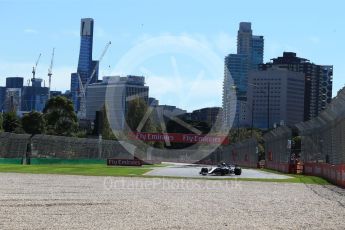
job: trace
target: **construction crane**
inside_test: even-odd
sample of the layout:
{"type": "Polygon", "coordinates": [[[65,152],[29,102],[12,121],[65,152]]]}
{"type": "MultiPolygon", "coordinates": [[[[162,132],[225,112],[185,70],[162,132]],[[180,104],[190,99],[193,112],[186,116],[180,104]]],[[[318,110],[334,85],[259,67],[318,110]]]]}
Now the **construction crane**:
{"type": "Polygon", "coordinates": [[[51,78],[53,74],[52,75],[52,71],[54,60],[54,58],[55,48],[53,48],[51,60],[50,66],[48,70],[49,84],[48,82],[49,86],[48,84],[49,89],[48,98],[49,100],[51,96],[51,78]]]}
{"type": "Polygon", "coordinates": [[[40,53],[37,60],[35,64],[35,66],[33,66],[32,75],[33,73],[33,79],[35,79],[35,77],[37,66],[39,62],[41,55],[41,53],[40,53]]]}
{"type": "Polygon", "coordinates": [[[86,91],[88,86],[91,82],[99,66],[99,64],[102,60],[106,53],[108,49],[111,44],[111,41],[109,41],[106,45],[102,53],[90,76],[85,84],[82,83],[81,77],[79,73],[77,73],[78,77],[79,85],[79,91],[80,105],[80,109],[78,113],[79,118],[85,118],[86,116],[86,91]]]}
{"type": "Polygon", "coordinates": [[[85,89],[86,91],[86,87],[89,85],[93,78],[95,74],[97,69],[98,69],[99,65],[99,64],[102,60],[110,45],[111,45],[111,41],[109,41],[106,45],[98,61],[93,70],[92,75],[91,73],[90,77],[87,82],[86,85],[85,89]]]}

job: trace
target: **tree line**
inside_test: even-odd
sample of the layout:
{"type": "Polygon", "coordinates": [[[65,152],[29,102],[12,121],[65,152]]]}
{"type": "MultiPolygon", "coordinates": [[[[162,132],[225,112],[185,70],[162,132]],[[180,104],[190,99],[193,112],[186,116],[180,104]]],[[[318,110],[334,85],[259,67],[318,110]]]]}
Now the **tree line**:
{"type": "Polygon", "coordinates": [[[25,133],[34,135],[37,134],[46,134],[64,136],[72,136],[78,134],[78,121],[76,113],[74,111],[72,102],[65,97],[59,96],[50,99],[47,103],[42,113],[41,112],[33,111],[25,114],[22,118],[18,117],[15,111],[11,111],[0,115],[0,130],[7,132],[19,133],[25,133]]]}

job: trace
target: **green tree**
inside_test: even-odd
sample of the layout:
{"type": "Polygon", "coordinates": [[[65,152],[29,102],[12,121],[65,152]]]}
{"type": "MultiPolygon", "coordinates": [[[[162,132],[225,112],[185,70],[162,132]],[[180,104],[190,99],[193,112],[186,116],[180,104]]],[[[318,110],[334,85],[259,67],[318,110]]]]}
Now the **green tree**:
{"type": "Polygon", "coordinates": [[[3,131],[3,116],[1,112],[0,115],[0,132],[3,131]]]}
{"type": "Polygon", "coordinates": [[[78,122],[76,114],[75,114],[72,102],[66,98],[61,96],[57,96],[59,97],[54,97],[49,100],[46,105],[43,111],[47,126],[47,133],[57,135],[69,136],[73,135],[78,129],[78,122]]]}
{"type": "Polygon", "coordinates": [[[97,134],[102,134],[102,138],[108,140],[116,140],[116,137],[113,132],[109,123],[107,114],[107,110],[105,105],[103,105],[99,115],[102,116],[97,118],[101,120],[95,120],[94,133],[94,134],[99,135],[97,134]]]}
{"type": "Polygon", "coordinates": [[[17,129],[20,128],[20,121],[15,112],[8,112],[3,115],[3,128],[5,132],[13,132],[17,129]]]}
{"type": "Polygon", "coordinates": [[[253,129],[253,130],[245,128],[241,128],[239,129],[235,128],[230,130],[229,135],[230,143],[234,144],[245,140],[245,139],[252,138],[256,139],[256,140],[258,144],[258,155],[259,160],[263,159],[265,158],[264,145],[263,134],[261,130],[257,129],[253,129]]]}
{"type": "Polygon", "coordinates": [[[37,111],[32,111],[29,113],[24,115],[22,119],[22,126],[25,132],[33,135],[36,134],[40,134],[44,133],[45,129],[45,121],[42,113],[36,112],[37,111]]]}
{"type": "Polygon", "coordinates": [[[138,97],[133,100],[131,100],[128,104],[128,108],[126,116],[127,125],[132,131],[136,131],[139,126],[139,125],[143,125],[142,129],[139,131],[144,132],[155,132],[156,130],[154,125],[153,125],[151,117],[149,115],[145,120],[145,115],[148,109],[147,103],[142,99],[138,97]]]}
{"type": "MultiPolygon", "coordinates": [[[[137,132],[135,131],[146,132],[150,132],[154,133],[158,131],[157,130],[154,124],[153,124],[151,116],[147,116],[148,109],[149,109],[146,102],[142,99],[138,97],[133,100],[131,100],[128,104],[128,108],[126,116],[126,120],[129,130],[126,131],[132,132],[130,131],[137,132]],[[141,128],[140,131],[136,129],[141,128]]],[[[138,158],[145,157],[145,153],[146,149],[149,146],[146,146],[142,148],[137,148],[138,153],[134,153],[138,158]]],[[[154,142],[146,142],[147,145],[161,147],[162,145],[158,143],[154,142]]]]}

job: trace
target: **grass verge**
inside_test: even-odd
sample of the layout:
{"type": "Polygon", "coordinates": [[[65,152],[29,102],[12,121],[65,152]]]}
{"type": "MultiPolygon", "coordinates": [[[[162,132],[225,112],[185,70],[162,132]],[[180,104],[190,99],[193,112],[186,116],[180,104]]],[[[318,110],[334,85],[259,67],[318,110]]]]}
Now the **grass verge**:
{"type": "MultiPolygon", "coordinates": [[[[296,183],[311,184],[322,185],[331,184],[326,180],[319,177],[302,175],[284,174],[289,176],[292,178],[284,179],[270,179],[248,178],[243,178],[239,177],[233,178],[213,178],[193,177],[195,178],[187,177],[172,177],[150,176],[144,174],[150,171],[156,167],[163,167],[168,166],[164,164],[154,165],[144,165],[140,167],[112,166],[108,166],[101,164],[57,164],[35,165],[24,165],[4,164],[0,164],[0,172],[21,173],[44,174],[51,174],[74,175],[97,176],[116,176],[129,177],[136,176],[134,177],[155,178],[180,179],[226,180],[248,181],[261,182],[268,182],[291,183],[296,183]]],[[[280,173],[275,171],[269,170],[263,170],[273,173],[280,173]]]]}
{"type": "Polygon", "coordinates": [[[0,172],[24,173],[43,174],[51,174],[74,175],[99,176],[139,176],[144,174],[150,171],[154,165],[150,165],[139,167],[120,167],[108,166],[100,164],[58,164],[36,165],[20,165],[0,164],[0,172]]]}

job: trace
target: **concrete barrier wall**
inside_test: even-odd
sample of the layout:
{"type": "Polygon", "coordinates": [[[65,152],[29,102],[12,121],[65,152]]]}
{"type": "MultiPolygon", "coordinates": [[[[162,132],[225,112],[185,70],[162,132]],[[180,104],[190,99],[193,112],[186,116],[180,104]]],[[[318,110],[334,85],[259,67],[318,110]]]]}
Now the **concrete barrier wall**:
{"type": "Polygon", "coordinates": [[[331,182],[340,186],[345,187],[345,164],[334,165],[325,163],[305,163],[304,166],[304,172],[306,175],[310,175],[317,176],[324,178],[331,182]]]}

